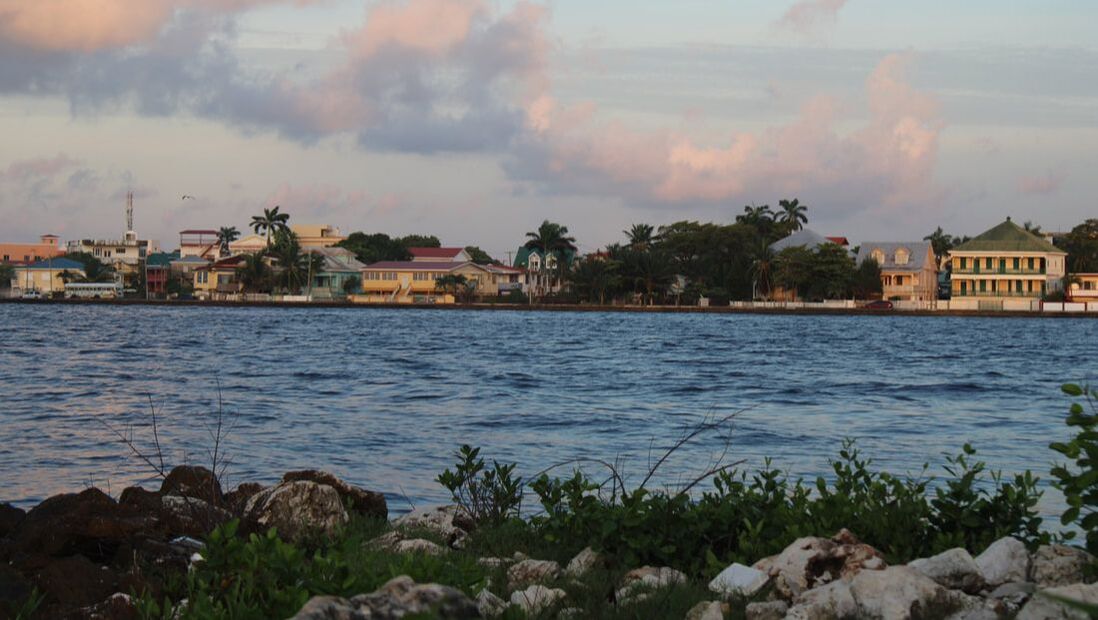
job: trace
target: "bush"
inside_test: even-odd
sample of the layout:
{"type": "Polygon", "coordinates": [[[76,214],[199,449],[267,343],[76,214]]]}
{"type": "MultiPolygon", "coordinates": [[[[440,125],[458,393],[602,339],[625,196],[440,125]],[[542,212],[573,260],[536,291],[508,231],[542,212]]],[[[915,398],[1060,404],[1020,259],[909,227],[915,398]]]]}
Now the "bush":
{"type": "Polygon", "coordinates": [[[478,523],[487,522],[498,525],[509,518],[518,516],[521,505],[523,485],[522,479],[514,475],[515,464],[504,464],[494,461],[491,469],[486,469],[484,460],[479,457],[480,448],[463,445],[456,455],[459,459],[453,471],[447,469],[435,479],[451,493],[453,500],[478,523]]]}
{"type": "MultiPolygon", "coordinates": [[[[1070,459],[1074,463],[1055,466],[1051,473],[1056,480],[1054,486],[1063,493],[1068,506],[1060,521],[1065,525],[1076,525],[1084,532],[1086,549],[1093,554],[1098,553],[1098,429],[1098,405],[1098,390],[1074,384],[1064,384],[1061,389],[1065,394],[1081,401],[1072,402],[1065,423],[1078,429],[1076,436],[1067,443],[1051,443],[1050,448],[1070,459]]],[[[1076,532],[1067,532],[1064,537],[1074,538],[1076,532]]]]}

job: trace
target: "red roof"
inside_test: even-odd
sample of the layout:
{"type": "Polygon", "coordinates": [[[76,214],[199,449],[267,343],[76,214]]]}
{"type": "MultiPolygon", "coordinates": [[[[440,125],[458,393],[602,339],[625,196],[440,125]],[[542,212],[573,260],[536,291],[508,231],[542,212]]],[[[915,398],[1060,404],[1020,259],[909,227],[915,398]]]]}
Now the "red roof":
{"type": "Polygon", "coordinates": [[[178,233],[182,235],[187,234],[212,235],[218,235],[218,231],[214,230],[189,229],[187,230],[183,230],[178,233]]]}
{"type": "Polygon", "coordinates": [[[838,236],[830,236],[825,238],[831,242],[843,246],[848,246],[849,242],[846,237],[838,236]]]}
{"type": "Polygon", "coordinates": [[[455,247],[442,247],[438,248],[418,247],[412,247],[407,249],[415,258],[428,258],[451,259],[463,251],[465,248],[455,247]]]}

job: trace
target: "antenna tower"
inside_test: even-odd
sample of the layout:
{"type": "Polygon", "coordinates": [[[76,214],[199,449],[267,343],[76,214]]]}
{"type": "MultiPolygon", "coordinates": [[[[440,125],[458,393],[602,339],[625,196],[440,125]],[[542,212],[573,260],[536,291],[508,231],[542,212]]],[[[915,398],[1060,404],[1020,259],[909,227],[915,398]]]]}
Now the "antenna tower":
{"type": "Polygon", "coordinates": [[[131,191],[127,193],[126,220],[126,230],[130,231],[134,230],[133,223],[133,192],[131,191]]]}

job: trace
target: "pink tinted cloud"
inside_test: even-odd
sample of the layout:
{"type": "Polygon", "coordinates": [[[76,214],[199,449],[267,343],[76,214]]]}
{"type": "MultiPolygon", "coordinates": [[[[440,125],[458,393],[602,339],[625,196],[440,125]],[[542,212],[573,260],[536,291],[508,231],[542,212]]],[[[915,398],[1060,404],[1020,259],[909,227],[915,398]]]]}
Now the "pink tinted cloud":
{"type": "Polygon", "coordinates": [[[578,114],[571,108],[551,109],[538,135],[547,153],[544,172],[525,172],[543,182],[589,192],[615,194],[631,199],[660,204],[717,203],[760,193],[793,193],[808,189],[832,188],[861,198],[865,206],[915,204],[931,199],[934,193],[932,180],[938,149],[938,137],[943,127],[935,99],[912,88],[905,78],[911,59],[908,55],[887,55],[865,82],[870,118],[858,129],[840,132],[838,103],[829,97],[810,98],[793,121],[755,133],[741,132],[725,136],[722,144],[702,143],[689,136],[669,131],[640,132],[616,123],[600,124],[592,114],[578,114]]]}
{"type": "MultiPolygon", "coordinates": [[[[176,10],[189,8],[222,13],[237,12],[265,4],[286,4],[291,0],[0,0],[0,41],[10,41],[29,48],[50,51],[92,52],[97,50],[124,47],[152,40],[170,20],[176,10]]],[[[321,0],[292,0],[300,6],[321,0]]]]}
{"type": "Polygon", "coordinates": [[[1025,194],[1046,195],[1057,193],[1061,188],[1065,179],[1064,175],[1051,172],[1047,172],[1043,175],[1027,176],[1019,179],[1017,186],[1018,191],[1025,194]]]}
{"type": "Polygon", "coordinates": [[[387,48],[417,51],[435,56],[444,55],[468,38],[474,20],[484,15],[489,8],[481,0],[411,0],[403,5],[391,3],[377,5],[370,11],[364,27],[346,35],[345,40],[355,57],[368,58],[387,48]]]}
{"type": "Polygon", "coordinates": [[[77,166],[80,162],[64,153],[60,153],[54,157],[29,159],[16,161],[10,164],[3,175],[6,179],[23,180],[34,178],[49,178],[77,166]]]}

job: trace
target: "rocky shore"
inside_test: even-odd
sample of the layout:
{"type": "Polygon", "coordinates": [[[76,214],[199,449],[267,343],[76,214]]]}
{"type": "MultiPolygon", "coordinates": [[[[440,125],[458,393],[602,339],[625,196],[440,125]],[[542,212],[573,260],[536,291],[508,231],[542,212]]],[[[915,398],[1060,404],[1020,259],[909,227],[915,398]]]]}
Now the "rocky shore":
{"type": "MultiPolygon", "coordinates": [[[[776,555],[759,559],[753,565],[731,564],[710,580],[698,580],[670,566],[640,566],[615,574],[612,584],[589,579],[610,560],[589,547],[566,563],[529,556],[519,550],[505,557],[475,557],[476,565],[495,572],[491,581],[477,592],[464,591],[452,583],[416,583],[409,575],[392,578],[375,590],[348,597],[314,594],[293,617],[302,620],[401,618],[417,614],[445,618],[538,617],[597,618],[570,593],[586,587],[605,604],[624,609],[678,588],[709,593],[684,615],[689,620],[714,620],[722,618],[824,620],[849,618],[987,620],[1012,617],[1021,620],[1088,618],[1087,612],[1068,608],[1055,597],[1098,604],[1098,587],[1087,572],[1095,558],[1074,547],[1047,544],[1031,550],[1015,538],[1002,538],[975,556],[960,547],[901,565],[889,565],[882,553],[844,529],[829,538],[804,536],[776,555]]],[[[172,470],[156,491],[130,486],[115,499],[96,489],[51,497],[28,511],[0,504],[0,618],[14,617],[38,596],[39,602],[31,617],[127,619],[140,617],[137,596],[163,600],[168,583],[203,563],[207,536],[215,528],[236,519],[241,536],[276,528],[281,539],[303,542],[337,536],[353,518],[388,520],[388,509],[383,494],[353,486],[324,471],[288,472],[279,483],[268,487],[247,483],[225,492],[209,470],[185,465],[172,470]]],[[[456,505],[415,511],[390,521],[386,531],[363,545],[397,555],[447,558],[466,553],[478,525],[456,505]]],[[[170,617],[188,617],[189,601],[172,599],[170,617]]]]}

